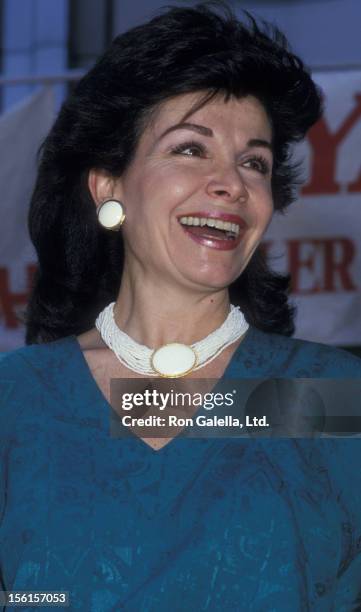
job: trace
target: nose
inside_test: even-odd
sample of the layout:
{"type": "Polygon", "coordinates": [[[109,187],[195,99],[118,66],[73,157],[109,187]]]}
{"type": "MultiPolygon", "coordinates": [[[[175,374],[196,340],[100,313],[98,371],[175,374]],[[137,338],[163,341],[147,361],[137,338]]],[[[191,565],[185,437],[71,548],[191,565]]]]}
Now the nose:
{"type": "Polygon", "coordinates": [[[210,179],[207,186],[207,191],[208,195],[214,198],[221,199],[230,203],[236,202],[239,200],[246,201],[248,197],[248,191],[237,167],[228,166],[223,168],[219,168],[217,174],[213,175],[210,179]]]}

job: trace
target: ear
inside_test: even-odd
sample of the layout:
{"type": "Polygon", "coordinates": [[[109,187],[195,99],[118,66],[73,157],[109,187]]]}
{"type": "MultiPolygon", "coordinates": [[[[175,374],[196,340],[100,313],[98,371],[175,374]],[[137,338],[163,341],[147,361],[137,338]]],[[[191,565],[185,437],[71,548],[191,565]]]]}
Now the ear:
{"type": "Polygon", "coordinates": [[[120,180],[115,178],[106,171],[102,169],[90,169],[88,177],[88,187],[96,207],[102,202],[113,197],[117,199],[122,199],[122,192],[120,180]]]}

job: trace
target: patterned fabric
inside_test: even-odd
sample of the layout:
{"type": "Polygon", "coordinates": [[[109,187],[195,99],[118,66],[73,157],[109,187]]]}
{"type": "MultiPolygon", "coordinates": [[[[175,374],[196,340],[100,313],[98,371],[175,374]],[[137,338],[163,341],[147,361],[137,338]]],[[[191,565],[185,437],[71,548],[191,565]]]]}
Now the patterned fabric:
{"type": "MultiPolygon", "coordinates": [[[[137,438],[117,439],[109,437],[109,407],[91,374],[74,335],[49,344],[22,348],[6,355],[0,363],[0,573],[3,590],[70,591],[70,609],[91,612],[219,612],[241,611],[250,612],[353,612],[361,609],[361,439],[203,439],[177,438],[157,452],[137,438]]],[[[361,361],[348,353],[322,345],[289,339],[250,328],[223,377],[280,377],[361,378],[361,361]]]]}

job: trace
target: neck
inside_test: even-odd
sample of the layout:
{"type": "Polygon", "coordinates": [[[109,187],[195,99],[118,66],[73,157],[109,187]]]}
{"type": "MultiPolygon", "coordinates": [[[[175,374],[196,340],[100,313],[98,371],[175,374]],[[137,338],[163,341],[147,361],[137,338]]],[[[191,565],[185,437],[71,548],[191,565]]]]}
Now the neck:
{"type": "Polygon", "coordinates": [[[123,275],[121,287],[114,310],[115,320],[119,328],[130,336],[134,340],[151,348],[155,348],[171,342],[180,342],[186,344],[191,344],[200,340],[219,327],[226,320],[230,309],[229,298],[227,289],[218,290],[212,293],[197,293],[167,285],[163,287],[159,279],[147,283],[147,278],[143,278],[141,282],[132,282],[128,277],[123,275]]]}

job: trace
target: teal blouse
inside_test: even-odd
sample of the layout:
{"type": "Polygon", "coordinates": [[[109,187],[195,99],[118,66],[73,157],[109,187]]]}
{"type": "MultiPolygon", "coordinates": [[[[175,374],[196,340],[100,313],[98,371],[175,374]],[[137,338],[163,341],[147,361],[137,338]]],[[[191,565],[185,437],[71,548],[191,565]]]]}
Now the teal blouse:
{"type": "MultiPolygon", "coordinates": [[[[91,612],[202,612],[293,612],[322,611],[349,612],[361,609],[361,439],[324,439],[176,438],[157,452],[136,437],[114,439],[109,436],[109,406],[93,378],[74,335],[48,344],[24,347],[5,355],[0,363],[0,575],[2,590],[69,591],[70,609],[91,612]]],[[[361,378],[361,361],[348,353],[322,345],[263,333],[251,327],[227,367],[224,378],[361,378]]]]}

